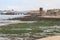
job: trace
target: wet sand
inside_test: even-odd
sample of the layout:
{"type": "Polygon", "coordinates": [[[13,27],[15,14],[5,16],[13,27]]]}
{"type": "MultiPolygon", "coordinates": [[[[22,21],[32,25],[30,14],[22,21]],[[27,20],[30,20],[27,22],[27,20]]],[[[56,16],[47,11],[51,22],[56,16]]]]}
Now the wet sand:
{"type": "Polygon", "coordinates": [[[40,39],[36,39],[39,40],[60,40],[60,36],[51,36],[49,37],[44,38],[40,39]]]}

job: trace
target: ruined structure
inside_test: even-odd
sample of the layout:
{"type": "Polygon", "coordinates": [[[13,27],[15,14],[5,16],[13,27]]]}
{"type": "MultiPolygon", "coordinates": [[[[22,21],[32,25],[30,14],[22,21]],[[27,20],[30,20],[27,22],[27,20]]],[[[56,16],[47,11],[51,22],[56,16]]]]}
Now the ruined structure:
{"type": "Polygon", "coordinates": [[[52,16],[60,16],[60,9],[49,9],[51,10],[47,10],[47,15],[52,16]]]}
{"type": "Polygon", "coordinates": [[[14,18],[17,19],[25,21],[32,21],[36,20],[34,21],[38,20],[36,21],[41,20],[60,20],[60,9],[55,9],[43,10],[42,6],[41,8],[38,9],[40,10],[32,10],[26,13],[30,15],[31,16],[26,16],[22,18],[14,18]]]}

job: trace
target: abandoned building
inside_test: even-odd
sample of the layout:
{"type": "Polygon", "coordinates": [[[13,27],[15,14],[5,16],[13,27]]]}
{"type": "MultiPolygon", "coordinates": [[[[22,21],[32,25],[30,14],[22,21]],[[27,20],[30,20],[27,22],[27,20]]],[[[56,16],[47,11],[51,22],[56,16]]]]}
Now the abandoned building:
{"type": "Polygon", "coordinates": [[[38,9],[40,10],[32,10],[27,13],[30,14],[32,16],[45,16],[46,15],[46,11],[43,10],[43,8],[38,9]]]}
{"type": "Polygon", "coordinates": [[[13,19],[18,19],[24,21],[34,21],[38,20],[36,21],[41,20],[59,20],[60,22],[60,9],[54,9],[44,10],[41,6],[41,8],[38,9],[40,10],[32,10],[26,13],[30,16],[26,16],[22,18],[15,18],[13,19]]]}
{"type": "Polygon", "coordinates": [[[47,15],[50,16],[60,16],[60,9],[49,9],[51,10],[47,10],[47,15]]]}

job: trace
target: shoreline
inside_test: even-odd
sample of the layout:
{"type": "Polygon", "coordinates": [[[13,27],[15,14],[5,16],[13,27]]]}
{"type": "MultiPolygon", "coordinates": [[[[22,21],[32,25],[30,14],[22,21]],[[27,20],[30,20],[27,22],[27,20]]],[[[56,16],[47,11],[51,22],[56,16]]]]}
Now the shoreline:
{"type": "Polygon", "coordinates": [[[14,20],[0,20],[0,26],[3,26],[11,24],[22,23],[33,23],[38,21],[26,21],[14,20]]]}

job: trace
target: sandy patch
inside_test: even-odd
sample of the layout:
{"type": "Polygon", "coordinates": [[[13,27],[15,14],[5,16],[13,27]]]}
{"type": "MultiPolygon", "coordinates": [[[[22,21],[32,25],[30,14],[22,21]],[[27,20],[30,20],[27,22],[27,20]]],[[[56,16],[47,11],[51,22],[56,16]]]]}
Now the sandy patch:
{"type": "Polygon", "coordinates": [[[49,37],[44,38],[40,39],[36,39],[39,40],[60,40],[60,36],[51,36],[49,37]]]}

